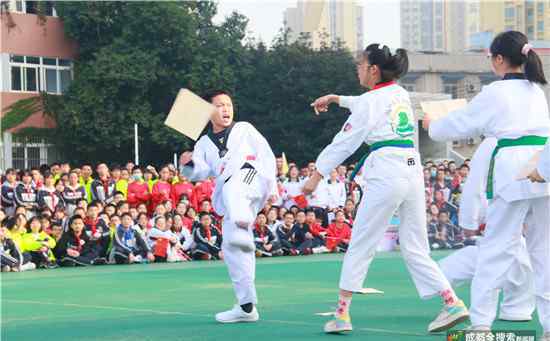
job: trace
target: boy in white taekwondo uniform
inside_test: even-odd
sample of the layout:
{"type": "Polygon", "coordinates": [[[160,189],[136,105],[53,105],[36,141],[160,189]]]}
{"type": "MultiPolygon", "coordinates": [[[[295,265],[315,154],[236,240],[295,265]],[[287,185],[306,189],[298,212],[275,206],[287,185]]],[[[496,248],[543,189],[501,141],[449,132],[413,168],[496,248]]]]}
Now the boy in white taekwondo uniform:
{"type": "Polygon", "coordinates": [[[217,108],[217,112],[213,114],[208,134],[201,137],[195,145],[193,152],[186,152],[181,155],[180,160],[183,174],[193,181],[201,180],[211,176],[217,177],[213,199],[213,206],[217,214],[224,216],[222,227],[223,238],[222,249],[223,257],[233,284],[238,303],[233,309],[216,315],[216,320],[221,323],[248,322],[258,321],[259,317],[256,307],[257,301],[255,285],[255,248],[252,228],[257,214],[264,206],[268,199],[277,197],[276,168],[276,159],[266,139],[248,122],[233,122],[233,108],[231,98],[224,91],[217,91],[208,97],[217,108]]]}
{"type": "Polygon", "coordinates": [[[487,197],[490,201],[487,213],[487,224],[484,237],[479,241],[479,254],[471,291],[471,312],[472,330],[489,330],[496,316],[497,302],[494,298],[495,289],[503,287],[508,279],[507,273],[517,261],[517,255],[521,252],[523,225],[527,219],[528,231],[525,237],[535,277],[535,290],[538,316],[545,332],[544,340],[550,340],[550,225],[550,186],[546,184],[531,183],[527,180],[517,181],[518,175],[534,154],[543,148],[550,133],[550,123],[547,100],[539,84],[546,84],[540,58],[531,48],[525,35],[516,31],[510,31],[497,35],[490,47],[491,63],[494,73],[504,78],[487,86],[464,108],[453,112],[445,117],[433,122],[427,116],[423,123],[431,138],[438,141],[453,140],[482,135],[496,137],[498,142],[491,159],[487,182],[487,197]]]}
{"type": "MultiPolygon", "coordinates": [[[[478,230],[480,225],[485,223],[485,215],[488,204],[486,197],[486,180],[492,153],[497,144],[497,138],[487,137],[482,142],[473,156],[470,165],[470,171],[461,195],[459,218],[459,222],[466,234],[474,235],[478,230]]],[[[533,275],[524,239],[522,237],[522,247],[516,256],[518,260],[517,265],[513,270],[508,272],[509,279],[503,287],[503,301],[501,305],[499,319],[507,321],[530,321],[535,305],[533,275]]],[[[478,245],[463,248],[438,262],[449,282],[454,286],[458,286],[471,281],[474,275],[478,258],[478,245]]],[[[494,298],[498,300],[498,289],[497,293],[494,298]]]]}
{"type": "Polygon", "coordinates": [[[409,95],[405,90],[394,82],[408,70],[408,58],[405,50],[399,49],[393,55],[388,47],[371,44],[366,48],[357,67],[358,77],[361,85],[373,90],[356,97],[329,95],[317,99],[312,105],[318,111],[326,111],[330,103],[336,103],[351,110],[351,114],[343,128],[320,154],[316,162],[318,171],[313,174],[303,188],[306,193],[314,190],[317,184],[365,142],[370,145],[370,154],[365,162],[364,175],[366,182],[366,192],[359,205],[357,215],[353,225],[351,241],[344,259],[340,281],[340,293],[335,318],[325,325],[325,333],[337,333],[352,330],[349,308],[353,294],[361,289],[377,247],[384,234],[395,211],[399,210],[401,221],[399,232],[401,251],[420,296],[425,299],[439,294],[446,303],[441,313],[429,326],[429,331],[443,331],[467,319],[468,312],[462,301],[457,298],[451,286],[435,262],[430,257],[426,224],[424,183],[420,158],[413,145],[415,125],[409,95]]]}

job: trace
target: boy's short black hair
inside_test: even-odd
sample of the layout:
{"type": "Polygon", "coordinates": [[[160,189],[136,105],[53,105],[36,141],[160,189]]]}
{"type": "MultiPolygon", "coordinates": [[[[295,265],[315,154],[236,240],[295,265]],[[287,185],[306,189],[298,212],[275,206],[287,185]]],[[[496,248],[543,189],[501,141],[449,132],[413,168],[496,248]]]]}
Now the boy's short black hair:
{"type": "Polygon", "coordinates": [[[199,219],[201,219],[205,216],[210,216],[208,217],[212,218],[210,214],[210,213],[202,211],[202,212],[199,213],[199,219]]]}
{"type": "Polygon", "coordinates": [[[211,102],[212,102],[213,98],[214,98],[220,95],[227,95],[228,97],[232,97],[230,93],[226,90],[220,89],[213,89],[206,92],[203,97],[206,101],[211,102]]]}
{"type": "Polygon", "coordinates": [[[133,221],[133,219],[130,213],[124,213],[120,215],[120,217],[121,219],[125,217],[126,216],[130,217],[132,219],[133,221]]]}

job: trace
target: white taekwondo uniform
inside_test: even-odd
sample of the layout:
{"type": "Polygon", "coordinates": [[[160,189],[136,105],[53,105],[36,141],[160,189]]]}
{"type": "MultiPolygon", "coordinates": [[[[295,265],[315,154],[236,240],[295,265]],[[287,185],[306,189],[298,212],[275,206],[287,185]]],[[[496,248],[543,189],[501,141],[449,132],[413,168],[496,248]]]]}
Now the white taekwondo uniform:
{"type": "Polygon", "coordinates": [[[344,258],[340,281],[340,288],[349,291],[356,292],[361,289],[377,247],[384,234],[395,211],[399,210],[400,221],[399,232],[401,251],[420,296],[424,298],[432,297],[451,287],[449,283],[435,261],[430,258],[426,222],[425,194],[422,168],[419,155],[414,148],[413,143],[415,120],[409,96],[406,90],[394,82],[388,82],[376,86],[373,90],[356,97],[340,96],[340,106],[351,109],[351,113],[343,128],[334,138],[331,144],[324,149],[319,156],[316,163],[318,171],[325,177],[353,153],[365,142],[371,146],[371,152],[364,164],[362,175],[366,183],[366,190],[358,208],[357,215],[353,225],[351,241],[344,258]]]}
{"type": "Polygon", "coordinates": [[[218,143],[225,144],[225,150],[221,151],[219,146],[212,139],[212,133],[203,136],[198,140],[194,148],[192,159],[193,163],[192,168],[185,165],[181,171],[193,181],[199,181],[210,176],[216,176],[215,190],[212,199],[214,211],[218,214],[224,216],[222,227],[223,238],[222,249],[224,256],[239,304],[257,303],[255,284],[255,252],[246,252],[230,243],[233,237],[241,233],[247,233],[253,242],[252,227],[257,214],[265,205],[270,195],[277,195],[276,168],[276,159],[266,139],[250,124],[246,122],[236,122],[232,127],[225,130],[225,135],[221,137],[218,143]],[[234,222],[247,222],[249,226],[248,231],[239,227],[234,222]],[[245,168],[248,163],[251,167],[245,168]]]}
{"type": "MultiPolygon", "coordinates": [[[[486,223],[485,216],[488,204],[486,196],[486,181],[492,152],[497,144],[497,139],[493,137],[487,137],[481,143],[472,157],[469,174],[463,188],[460,200],[459,224],[463,229],[478,230],[480,225],[486,223]]],[[[500,318],[511,320],[529,320],[535,308],[534,287],[533,276],[525,243],[523,239],[521,251],[517,256],[518,260],[517,265],[522,268],[513,272],[514,276],[503,288],[503,300],[500,311],[500,318]]],[[[445,275],[454,287],[471,281],[474,275],[479,253],[477,245],[464,247],[438,262],[445,275]]]]}
{"type": "Polygon", "coordinates": [[[482,325],[491,326],[496,316],[497,303],[494,289],[503,288],[508,281],[521,275],[513,273],[518,260],[517,255],[521,253],[522,246],[523,224],[526,223],[528,227],[525,237],[535,277],[535,291],[539,318],[545,332],[550,332],[550,188],[549,184],[532,183],[528,180],[516,180],[522,169],[536,152],[542,149],[550,132],[550,121],[547,102],[543,91],[538,85],[521,78],[521,75],[510,74],[505,76],[504,80],[496,81],[485,87],[467,106],[431,123],[429,131],[430,137],[437,141],[454,140],[483,135],[496,137],[498,142],[487,178],[487,197],[490,201],[487,211],[487,224],[484,237],[479,241],[479,254],[471,289],[471,324],[478,326],[482,325]]]}

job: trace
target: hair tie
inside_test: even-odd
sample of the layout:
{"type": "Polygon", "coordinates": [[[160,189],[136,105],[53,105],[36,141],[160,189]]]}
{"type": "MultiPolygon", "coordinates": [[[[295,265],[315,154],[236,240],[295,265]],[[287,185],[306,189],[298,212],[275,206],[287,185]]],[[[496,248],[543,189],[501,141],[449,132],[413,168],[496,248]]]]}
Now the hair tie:
{"type": "Polygon", "coordinates": [[[522,47],[521,53],[524,54],[522,55],[528,56],[529,51],[534,47],[531,44],[527,43],[522,47]]]}

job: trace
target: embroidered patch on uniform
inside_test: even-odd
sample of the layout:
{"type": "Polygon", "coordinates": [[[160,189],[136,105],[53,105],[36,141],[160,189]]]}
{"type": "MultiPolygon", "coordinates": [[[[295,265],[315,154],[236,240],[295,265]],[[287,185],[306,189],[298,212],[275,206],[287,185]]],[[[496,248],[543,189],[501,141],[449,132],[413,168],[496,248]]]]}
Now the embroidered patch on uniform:
{"type": "Polygon", "coordinates": [[[414,122],[414,117],[412,109],[409,104],[403,103],[397,103],[392,106],[390,117],[391,119],[392,130],[399,136],[404,137],[411,136],[414,132],[415,127],[414,122]]]}
{"type": "Polygon", "coordinates": [[[343,130],[345,132],[350,131],[352,128],[352,126],[349,122],[345,124],[343,130]]]}
{"type": "Polygon", "coordinates": [[[415,164],[415,159],[413,158],[409,158],[407,161],[408,166],[414,166],[415,164]]]}

